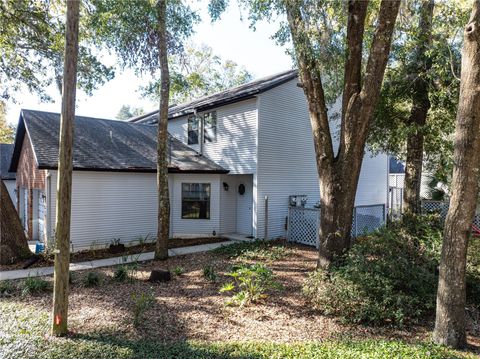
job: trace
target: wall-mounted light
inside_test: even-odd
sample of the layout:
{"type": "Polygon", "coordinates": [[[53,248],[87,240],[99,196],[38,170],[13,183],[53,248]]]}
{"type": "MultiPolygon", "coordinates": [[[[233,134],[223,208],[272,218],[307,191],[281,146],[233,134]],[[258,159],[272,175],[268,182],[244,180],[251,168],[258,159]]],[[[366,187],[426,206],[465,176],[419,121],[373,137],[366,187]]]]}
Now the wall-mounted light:
{"type": "Polygon", "coordinates": [[[238,188],[238,192],[240,195],[244,195],[246,189],[244,184],[240,184],[238,188]]]}
{"type": "Polygon", "coordinates": [[[229,186],[228,183],[224,182],[223,183],[223,187],[225,191],[228,191],[229,190],[229,186]]]}

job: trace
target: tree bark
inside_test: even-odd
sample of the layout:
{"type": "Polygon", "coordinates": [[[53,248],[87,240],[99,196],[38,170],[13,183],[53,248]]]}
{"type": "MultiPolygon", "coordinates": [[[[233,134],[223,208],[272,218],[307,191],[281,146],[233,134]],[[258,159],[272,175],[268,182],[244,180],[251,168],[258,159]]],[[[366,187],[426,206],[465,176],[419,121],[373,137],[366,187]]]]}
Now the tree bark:
{"type": "Polygon", "coordinates": [[[28,243],[20,219],[8,192],[3,180],[0,180],[0,264],[4,265],[14,263],[18,261],[32,256],[32,252],[29,250],[28,243]]]}
{"type": "Polygon", "coordinates": [[[466,258],[471,225],[475,212],[478,195],[480,164],[480,15],[480,0],[474,0],[472,15],[464,31],[460,93],[455,134],[454,161],[454,167],[452,183],[452,193],[449,210],[446,218],[440,266],[434,339],[435,343],[451,346],[457,348],[463,348],[466,344],[466,321],[465,316],[466,294],[466,258]]]}
{"type": "Polygon", "coordinates": [[[337,256],[341,256],[351,246],[351,235],[352,219],[357,187],[369,126],[373,119],[373,113],[379,98],[381,86],[389,54],[394,26],[399,9],[400,1],[383,0],[381,4],[376,28],[370,50],[363,82],[361,77],[363,37],[368,1],[350,0],[348,6],[347,50],[345,65],[345,79],[342,108],[342,118],[340,134],[340,143],[337,156],[334,152],[321,75],[321,65],[315,56],[306,24],[301,13],[301,2],[292,0],[286,4],[287,17],[294,45],[302,83],[308,104],[316,154],[317,169],[319,176],[321,214],[319,258],[318,263],[319,267],[328,268],[337,256]]]}
{"type": "Polygon", "coordinates": [[[170,211],[168,179],[168,118],[169,96],[169,73],[167,47],[166,32],[166,0],[159,0],[158,5],[158,18],[159,22],[158,26],[159,34],[159,55],[161,75],[161,86],[157,141],[157,152],[158,156],[157,161],[157,177],[158,199],[158,221],[157,240],[155,250],[155,259],[164,259],[168,258],[168,250],[170,211]]]}
{"type": "Polygon", "coordinates": [[[428,82],[425,77],[431,66],[431,61],[427,55],[431,42],[431,34],[434,5],[434,0],[424,0],[420,7],[419,32],[412,67],[414,70],[412,74],[415,78],[413,83],[412,104],[411,113],[407,121],[407,125],[412,126],[413,131],[407,138],[407,151],[404,187],[403,209],[405,213],[419,213],[421,205],[420,193],[423,161],[424,135],[424,128],[430,106],[428,82]]]}
{"type": "Polygon", "coordinates": [[[67,1],[65,48],[62,101],[60,128],[58,174],[56,208],[55,247],[54,282],[52,334],[57,336],[67,334],[69,277],[70,239],[71,201],[73,157],[73,142],[75,107],[78,49],[79,13],[79,1],[67,1]]]}

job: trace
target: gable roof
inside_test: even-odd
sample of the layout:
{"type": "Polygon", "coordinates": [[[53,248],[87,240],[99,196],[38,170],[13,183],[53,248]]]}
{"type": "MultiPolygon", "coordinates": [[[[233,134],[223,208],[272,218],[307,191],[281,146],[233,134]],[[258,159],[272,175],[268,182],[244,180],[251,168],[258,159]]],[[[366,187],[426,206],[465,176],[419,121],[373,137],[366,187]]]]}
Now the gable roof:
{"type": "MultiPolygon", "coordinates": [[[[169,119],[170,119],[194,113],[194,110],[199,111],[204,111],[216,107],[248,99],[253,97],[258,94],[266,91],[285,83],[298,77],[298,70],[295,69],[286,71],[273,75],[255,80],[251,82],[219,92],[215,94],[203,97],[184,104],[174,105],[169,108],[169,119]]],[[[136,117],[129,119],[130,122],[150,124],[156,124],[158,120],[158,110],[136,117]]]]}
{"type": "Polygon", "coordinates": [[[14,144],[0,144],[0,178],[4,180],[15,180],[17,175],[13,172],[9,172],[10,165],[14,148],[14,144]]]}
{"type": "MultiPolygon", "coordinates": [[[[157,154],[157,126],[138,124],[121,121],[76,116],[74,126],[74,137],[73,166],[74,170],[141,172],[156,172],[157,154]]],[[[39,169],[56,169],[58,160],[60,114],[47,112],[28,110],[22,110],[16,137],[12,162],[10,170],[16,171],[18,164],[24,136],[28,134],[37,163],[39,169]]],[[[227,173],[228,171],[169,135],[169,172],[210,173],[227,173]]]]}

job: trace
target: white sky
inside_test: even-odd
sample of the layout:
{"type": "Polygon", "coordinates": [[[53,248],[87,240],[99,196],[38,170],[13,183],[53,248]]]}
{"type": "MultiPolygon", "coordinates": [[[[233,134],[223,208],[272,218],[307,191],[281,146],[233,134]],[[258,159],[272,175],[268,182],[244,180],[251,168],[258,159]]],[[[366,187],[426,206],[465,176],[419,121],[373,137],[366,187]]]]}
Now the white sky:
{"type": "MultiPolygon", "coordinates": [[[[256,77],[262,77],[292,68],[292,62],[290,56],[285,54],[285,49],[278,46],[270,38],[279,27],[276,21],[258,23],[255,32],[249,28],[248,20],[241,21],[241,14],[237,4],[233,1],[226,12],[219,21],[212,24],[208,16],[206,1],[202,1],[193,5],[200,10],[202,22],[196,26],[196,33],[191,40],[195,43],[204,43],[212,47],[215,54],[220,56],[225,60],[232,60],[243,66],[256,77]]],[[[157,105],[147,100],[141,99],[137,90],[139,86],[145,83],[129,70],[121,73],[117,69],[115,78],[96,91],[90,97],[81,92],[77,92],[77,107],[76,114],[80,115],[104,118],[114,118],[123,104],[138,107],[142,107],[147,111],[153,110],[157,105]]],[[[18,104],[8,103],[7,121],[11,123],[17,123],[21,108],[60,112],[60,97],[56,89],[52,88],[49,93],[55,99],[55,103],[40,103],[36,95],[25,92],[17,96],[18,104]]]]}

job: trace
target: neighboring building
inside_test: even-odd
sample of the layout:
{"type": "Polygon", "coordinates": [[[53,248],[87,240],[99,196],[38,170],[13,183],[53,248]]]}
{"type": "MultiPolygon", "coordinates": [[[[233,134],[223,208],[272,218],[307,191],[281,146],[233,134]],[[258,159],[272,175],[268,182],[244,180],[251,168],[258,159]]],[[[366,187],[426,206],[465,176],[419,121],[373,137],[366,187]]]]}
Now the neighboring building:
{"type": "Polygon", "coordinates": [[[13,152],[14,146],[13,144],[0,144],[0,178],[2,179],[13,202],[15,206],[17,202],[16,195],[16,176],[15,172],[10,172],[9,170],[13,152]]]}
{"type": "MultiPolygon", "coordinates": [[[[319,186],[311,128],[305,96],[298,83],[296,71],[288,71],[185,104],[170,107],[169,131],[171,135],[169,159],[169,180],[171,211],[170,228],[172,237],[200,237],[233,234],[237,237],[263,238],[265,234],[265,198],[268,197],[268,238],[284,236],[290,195],[308,195],[308,206],[314,206],[319,200],[319,186]]],[[[155,236],[157,224],[156,153],[156,121],[158,116],[155,112],[132,119],[128,122],[79,117],[75,121],[71,240],[74,250],[108,245],[115,237],[126,243],[148,235],[155,236]]],[[[11,170],[17,171],[17,181],[19,213],[24,220],[30,237],[44,240],[52,235],[54,226],[58,147],[59,114],[22,110],[17,132],[11,170]]],[[[366,153],[361,172],[355,205],[386,204],[388,188],[388,160],[386,155],[372,156],[366,153]]],[[[332,110],[333,115],[340,110],[337,103],[332,110]]]]}

